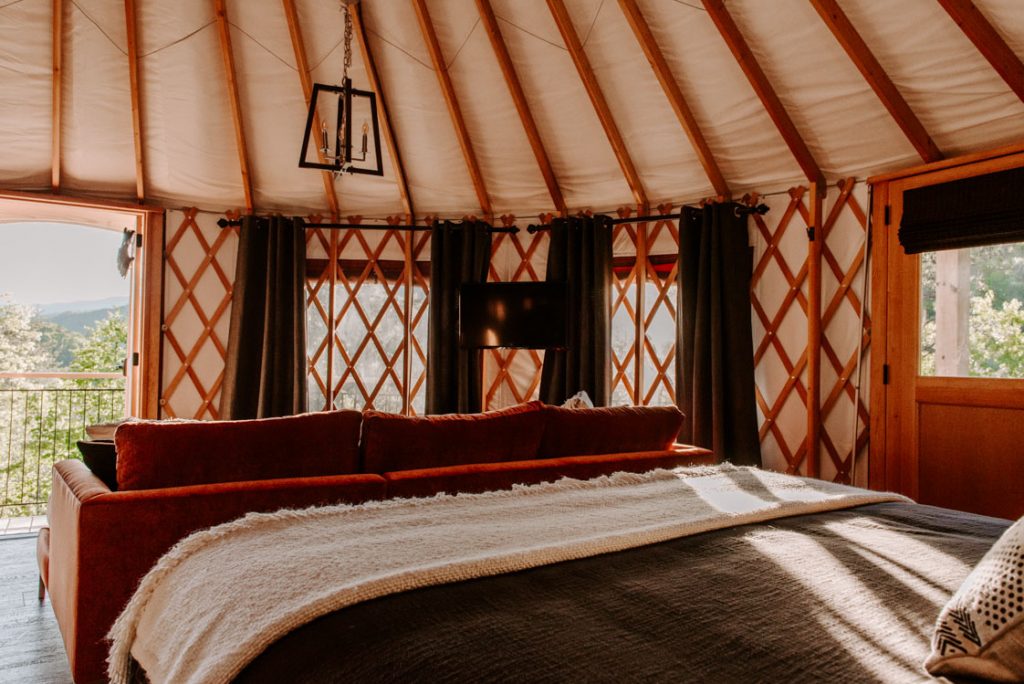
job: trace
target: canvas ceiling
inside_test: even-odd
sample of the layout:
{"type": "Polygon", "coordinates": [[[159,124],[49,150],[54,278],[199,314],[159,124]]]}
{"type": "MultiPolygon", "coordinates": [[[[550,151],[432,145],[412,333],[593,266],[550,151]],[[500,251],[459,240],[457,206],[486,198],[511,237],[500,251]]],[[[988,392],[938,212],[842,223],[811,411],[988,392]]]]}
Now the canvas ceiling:
{"type": "MultiPolygon", "coordinates": [[[[244,207],[243,186],[212,0],[137,0],[146,201],[218,211],[244,207]]],[[[920,158],[807,0],[728,0],[727,6],[827,178],[858,176],[920,162],[920,158]]],[[[840,0],[841,6],[943,153],[950,156],[1019,139],[1024,128],[1024,106],[935,0],[840,0]]],[[[804,181],[798,166],[699,0],[640,0],[639,4],[734,194],[753,188],[764,191],[804,181]]],[[[61,148],[61,191],[67,194],[135,198],[135,170],[124,4],[110,0],[64,0],[61,148]]],[[[544,0],[492,0],[498,22],[569,209],[606,210],[633,203],[633,197],[544,0]]],[[[282,4],[278,0],[226,0],[257,211],[328,212],[321,174],[296,167],[306,108],[282,4]]],[[[458,215],[481,210],[411,2],[404,0],[362,0],[364,18],[417,212],[458,215]]],[[[664,200],[689,201],[715,194],[615,0],[565,0],[568,10],[652,205],[664,200]]],[[[473,0],[431,0],[427,3],[495,213],[535,214],[554,209],[473,0]]],[[[0,189],[49,190],[51,172],[52,0],[0,0],[0,189]]],[[[342,20],[337,0],[296,0],[313,80],[334,83],[340,81],[342,20]]],[[[384,178],[343,176],[335,182],[341,213],[377,217],[404,212],[390,159],[386,157],[384,178]]],[[[1024,56],[1024,1],[975,0],[1017,56],[1024,56]]],[[[370,86],[357,48],[352,73],[357,88],[370,86]]]]}

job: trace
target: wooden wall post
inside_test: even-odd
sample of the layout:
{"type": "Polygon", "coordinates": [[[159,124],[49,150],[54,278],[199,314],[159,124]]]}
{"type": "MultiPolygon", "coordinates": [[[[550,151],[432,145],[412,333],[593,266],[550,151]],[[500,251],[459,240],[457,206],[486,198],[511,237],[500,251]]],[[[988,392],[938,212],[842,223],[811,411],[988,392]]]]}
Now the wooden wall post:
{"type": "Polygon", "coordinates": [[[63,0],[52,0],[52,71],[51,108],[52,130],[51,169],[51,190],[56,193],[60,190],[61,180],[61,144],[62,110],[63,34],[63,0]]]}
{"type": "Polygon", "coordinates": [[[828,187],[824,184],[816,181],[810,184],[810,219],[808,229],[808,276],[807,319],[808,329],[807,352],[807,434],[806,473],[808,477],[819,477],[819,450],[821,427],[821,380],[820,375],[822,332],[821,328],[822,262],[822,248],[824,239],[823,220],[823,200],[828,187]]]}

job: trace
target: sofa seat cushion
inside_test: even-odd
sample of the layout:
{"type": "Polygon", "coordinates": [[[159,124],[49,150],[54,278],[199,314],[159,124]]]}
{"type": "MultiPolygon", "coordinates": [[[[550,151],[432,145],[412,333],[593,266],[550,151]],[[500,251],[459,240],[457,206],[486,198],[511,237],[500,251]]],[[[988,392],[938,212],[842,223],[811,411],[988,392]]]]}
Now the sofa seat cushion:
{"type": "Polygon", "coordinates": [[[673,449],[650,452],[598,455],[466,465],[385,472],[388,498],[433,496],[438,493],[481,492],[513,488],[517,484],[532,484],[555,481],[564,477],[586,479],[616,472],[645,472],[658,468],[671,468],[679,465],[706,464],[714,461],[710,451],[694,447],[679,446],[673,449]]]}
{"type": "Polygon", "coordinates": [[[232,421],[185,422],[131,422],[121,425],[115,434],[117,457],[117,482],[119,490],[134,490],[231,482],[338,475],[358,472],[359,434],[362,417],[358,411],[330,411],[278,418],[232,421]]]}
{"type": "Polygon", "coordinates": [[[546,406],[544,412],[546,423],[539,454],[541,458],[558,458],[568,456],[608,454],[666,450],[674,443],[683,424],[683,415],[675,406],[657,407],[641,407],[627,406],[574,409],[546,406]]]}
{"type": "Polygon", "coordinates": [[[362,440],[363,472],[380,473],[404,470],[534,459],[537,455],[545,425],[542,403],[535,401],[500,410],[477,414],[453,414],[412,417],[374,411],[364,412],[362,440]]]}

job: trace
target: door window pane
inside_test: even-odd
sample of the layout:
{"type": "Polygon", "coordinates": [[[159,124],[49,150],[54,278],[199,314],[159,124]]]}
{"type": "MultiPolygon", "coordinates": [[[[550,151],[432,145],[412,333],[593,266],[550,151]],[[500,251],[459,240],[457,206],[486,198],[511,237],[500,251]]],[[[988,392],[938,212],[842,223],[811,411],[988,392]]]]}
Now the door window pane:
{"type": "Polygon", "coordinates": [[[920,374],[928,376],[1024,378],[1024,243],[1007,244],[921,254],[921,273],[922,311],[920,374]]]}

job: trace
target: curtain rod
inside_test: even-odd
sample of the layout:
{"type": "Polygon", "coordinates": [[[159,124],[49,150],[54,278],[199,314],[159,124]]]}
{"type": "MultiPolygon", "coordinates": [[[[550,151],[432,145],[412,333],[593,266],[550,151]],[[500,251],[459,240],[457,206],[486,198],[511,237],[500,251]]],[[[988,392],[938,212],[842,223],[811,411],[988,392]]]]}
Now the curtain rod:
{"type": "MultiPolygon", "coordinates": [[[[614,225],[649,222],[671,219],[678,219],[683,217],[684,213],[674,213],[672,214],[650,215],[619,218],[609,218],[609,224],[614,225]]],[[[742,215],[757,214],[764,215],[771,209],[763,203],[755,206],[747,207],[740,206],[735,209],[737,215],[742,215]]],[[[550,229],[552,224],[548,223],[544,224],[528,225],[527,232],[531,234],[550,229]]]]}
{"type": "MultiPolygon", "coordinates": [[[[421,225],[399,224],[370,224],[348,223],[308,223],[307,228],[332,229],[388,230],[419,231],[428,231],[433,229],[433,224],[421,225]]],[[[517,233],[521,230],[516,226],[509,227],[496,227],[490,226],[489,231],[495,233],[517,233]]],[[[230,220],[222,218],[217,221],[217,225],[222,228],[241,225],[241,220],[230,220]]]]}
{"type": "MultiPolygon", "coordinates": [[[[432,230],[434,224],[424,225],[393,224],[325,223],[309,224],[309,227],[325,229],[395,230],[416,231],[425,231],[432,230]]],[[[620,218],[609,218],[609,224],[614,225],[631,223],[648,222],[683,218],[683,213],[639,216],[620,218]]],[[[740,215],[756,213],[762,215],[769,211],[769,207],[763,203],[750,207],[737,207],[736,212],[740,215]]],[[[490,226],[489,231],[495,233],[509,233],[514,234],[521,231],[517,226],[506,227],[496,227],[490,226]]],[[[220,218],[217,222],[218,227],[240,226],[243,221],[220,218]]],[[[549,229],[551,224],[528,225],[527,232],[532,233],[549,229]]]]}

